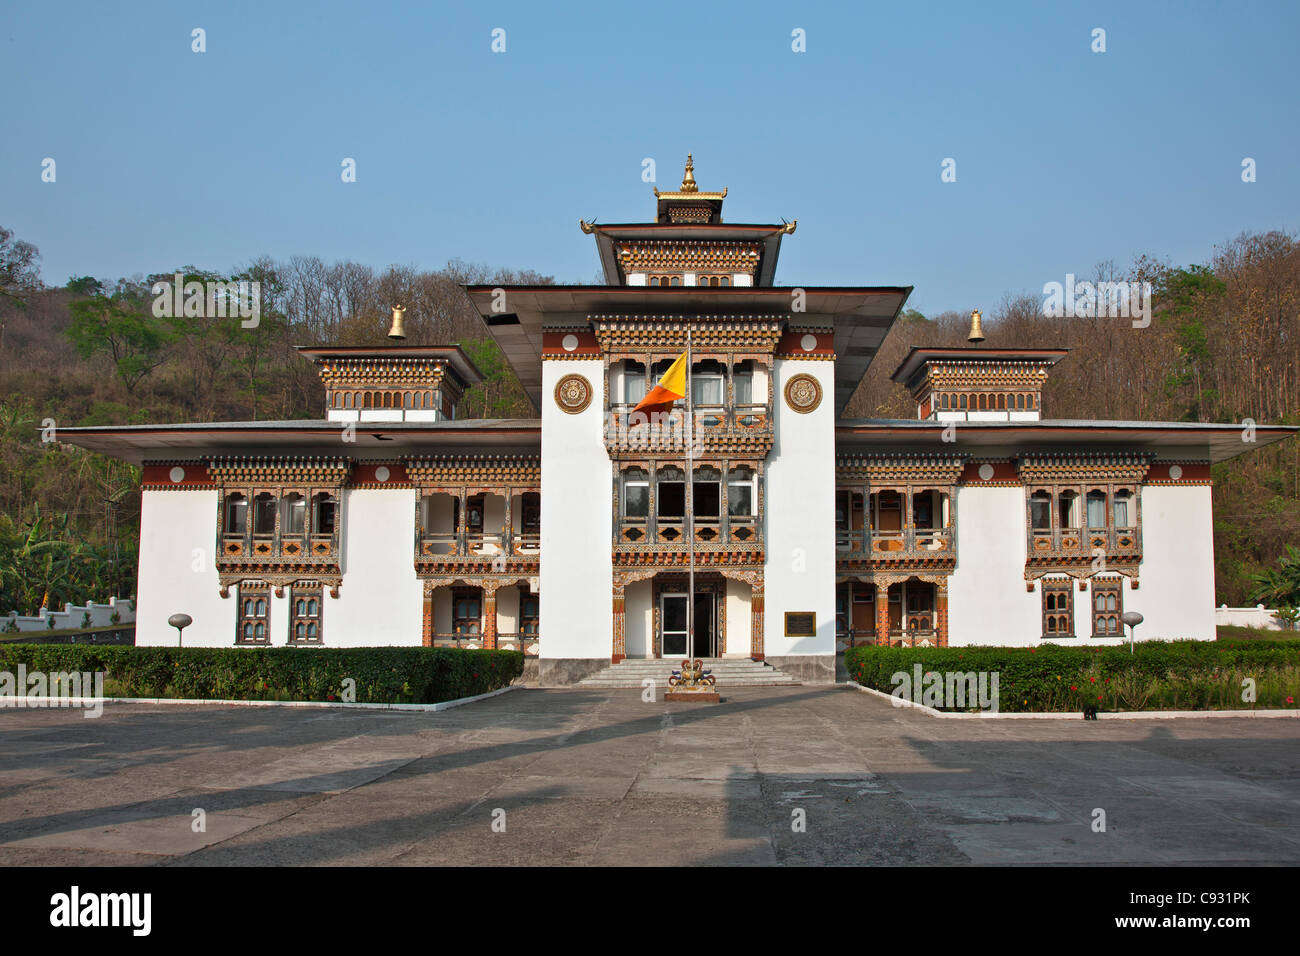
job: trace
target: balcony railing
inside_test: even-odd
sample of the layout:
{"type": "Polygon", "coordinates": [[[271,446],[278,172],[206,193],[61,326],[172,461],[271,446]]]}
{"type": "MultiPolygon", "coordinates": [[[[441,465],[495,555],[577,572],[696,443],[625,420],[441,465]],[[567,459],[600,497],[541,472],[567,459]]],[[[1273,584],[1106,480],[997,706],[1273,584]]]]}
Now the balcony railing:
{"type": "Polygon", "coordinates": [[[874,560],[883,560],[950,555],[954,553],[954,537],[952,528],[909,528],[895,531],[875,531],[838,529],[836,533],[836,547],[840,556],[869,556],[874,560]]]}
{"type": "MultiPolygon", "coordinates": [[[[497,649],[520,650],[531,656],[536,656],[539,646],[539,635],[511,633],[497,633],[497,649]]],[[[484,636],[480,633],[475,634],[455,633],[435,633],[432,637],[432,646],[479,649],[484,647],[484,636]]]]}
{"type": "MultiPolygon", "coordinates": [[[[680,517],[632,518],[624,517],[619,520],[617,544],[629,545],[651,543],[671,546],[687,544],[688,526],[685,519],[680,517]]],[[[728,516],[696,517],[693,523],[695,543],[700,544],[721,544],[754,545],[761,542],[760,526],[753,516],[728,516]]]]}
{"type": "Polygon", "coordinates": [[[1139,540],[1136,527],[1068,528],[1030,529],[1029,553],[1031,557],[1036,554],[1077,554],[1090,557],[1096,549],[1103,548],[1107,554],[1137,553],[1139,540]]]}
{"type": "Polygon", "coordinates": [[[633,405],[618,404],[611,407],[605,437],[607,448],[630,449],[670,449],[683,448],[688,444],[713,444],[730,442],[769,443],[774,432],[767,404],[747,403],[733,406],[694,406],[693,411],[693,427],[686,419],[684,407],[679,407],[663,417],[648,417],[638,412],[633,425],[633,405]]]}
{"type": "Polygon", "coordinates": [[[338,537],[336,533],[319,533],[309,534],[302,532],[262,533],[224,532],[220,535],[220,550],[219,561],[226,562],[271,561],[278,560],[296,562],[330,560],[337,560],[338,537]]]}
{"type": "Polygon", "coordinates": [[[417,533],[416,548],[417,555],[430,557],[445,556],[537,556],[540,552],[540,532],[502,532],[490,533],[462,530],[460,531],[436,532],[421,531],[417,533]]]}

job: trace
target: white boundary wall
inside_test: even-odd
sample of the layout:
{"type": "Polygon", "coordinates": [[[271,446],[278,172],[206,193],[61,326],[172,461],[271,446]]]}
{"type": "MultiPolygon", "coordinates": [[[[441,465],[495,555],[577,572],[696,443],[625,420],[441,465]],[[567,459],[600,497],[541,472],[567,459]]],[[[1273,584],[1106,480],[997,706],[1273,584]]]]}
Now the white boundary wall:
{"type": "Polygon", "coordinates": [[[53,611],[43,608],[34,616],[18,615],[16,611],[11,611],[8,616],[0,622],[0,633],[15,626],[18,632],[35,632],[51,630],[78,629],[85,627],[107,627],[132,624],[135,619],[135,610],[131,600],[123,598],[110,597],[107,604],[91,602],[86,605],[65,604],[63,611],[53,611]],[[114,614],[119,615],[116,622],[112,619],[114,614]],[[86,624],[87,614],[90,620],[86,624]]]}
{"type": "Polygon", "coordinates": [[[772,384],[775,438],[766,471],[766,561],[764,571],[764,652],[765,656],[835,655],[835,592],[836,556],[834,524],[835,459],[833,361],[777,359],[772,384]],[[786,405],[783,390],[788,378],[801,373],[813,376],[821,384],[822,400],[817,409],[805,415],[793,411],[786,405]],[[811,638],[787,638],[784,633],[784,614],[788,611],[812,611],[816,613],[816,636],[811,638]]]}

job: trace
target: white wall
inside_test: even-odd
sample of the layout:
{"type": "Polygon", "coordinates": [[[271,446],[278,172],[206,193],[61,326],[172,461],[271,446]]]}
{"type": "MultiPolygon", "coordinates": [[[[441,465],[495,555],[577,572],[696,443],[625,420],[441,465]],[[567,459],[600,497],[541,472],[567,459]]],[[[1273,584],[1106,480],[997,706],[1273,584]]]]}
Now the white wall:
{"type": "MultiPolygon", "coordinates": [[[[353,489],[344,492],[342,523],[343,580],[338,599],[331,598],[326,588],[323,604],[322,632],[325,646],[340,647],[399,645],[420,646],[422,634],[423,590],[414,570],[413,551],[415,491],[408,488],[386,489],[353,489]]],[[[273,633],[273,644],[285,643],[287,622],[273,633]]]]}
{"type": "Polygon", "coordinates": [[[752,635],[752,618],[750,605],[751,589],[747,583],[727,578],[726,583],[726,656],[748,657],[751,653],[752,635]]]}
{"type": "MultiPolygon", "coordinates": [[[[1035,581],[1033,592],[1027,591],[1024,579],[1026,511],[1023,488],[962,486],[958,491],[958,557],[949,592],[949,642],[951,646],[981,644],[1022,646],[1040,643],[1042,623],[1042,581],[1035,581]]],[[[1139,569],[1139,588],[1133,589],[1131,578],[1121,575],[1123,610],[1143,613],[1144,623],[1137,628],[1136,640],[1213,639],[1215,635],[1213,544],[1209,486],[1147,486],[1142,489],[1143,559],[1139,569]]],[[[1092,638],[1092,582],[1081,592],[1077,580],[1071,580],[1076,638],[1061,643],[1120,644],[1129,637],[1092,638]]]]}
{"type": "Polygon", "coordinates": [[[1213,536],[1211,488],[1206,485],[1180,487],[1153,485],[1142,488],[1143,558],[1140,568],[1140,589],[1124,596],[1124,610],[1142,612],[1145,621],[1136,630],[1136,639],[1215,639],[1215,610],[1213,536]]]}
{"type": "Polygon", "coordinates": [[[1026,511],[1024,491],[1021,487],[985,487],[959,486],[957,493],[957,564],[949,584],[949,646],[981,644],[1019,646],[1037,644],[1041,636],[1041,596],[1036,585],[1033,593],[1027,592],[1024,577],[1026,553],[1026,511]]]}
{"type": "Polygon", "coordinates": [[[1275,618],[1276,609],[1269,609],[1261,605],[1249,608],[1245,607],[1236,608],[1223,605],[1216,608],[1216,624],[1222,626],[1236,626],[1280,630],[1282,625],[1275,618]]]}
{"type": "Polygon", "coordinates": [[[612,652],[612,465],[603,442],[602,360],[543,361],[542,405],[541,518],[540,620],[541,656],[549,658],[609,658],[612,652]],[[568,374],[583,375],[595,391],[589,407],[575,416],[557,407],[553,392],[560,378],[568,374]]]}
{"type": "Polygon", "coordinates": [[[625,590],[625,635],[626,655],[631,658],[645,658],[651,656],[653,627],[653,583],[650,579],[630,584],[625,590]]]}
{"type": "Polygon", "coordinates": [[[834,431],[834,363],[828,361],[778,360],[774,363],[773,396],[775,437],[766,472],[766,535],[764,653],[769,656],[835,654],[834,431]],[[812,413],[800,414],[789,409],[782,393],[788,377],[802,373],[814,376],[822,387],[822,403],[812,413]],[[814,611],[817,617],[816,638],[787,638],[784,634],[784,614],[788,611],[814,611]]]}
{"type": "Polygon", "coordinates": [[[166,622],[175,613],[187,613],[194,623],[183,631],[184,646],[234,646],[237,610],[233,588],[229,599],[221,599],[215,557],[219,494],[214,490],[143,490],[142,495],[136,634],[136,645],[177,646],[177,631],[166,622]]]}

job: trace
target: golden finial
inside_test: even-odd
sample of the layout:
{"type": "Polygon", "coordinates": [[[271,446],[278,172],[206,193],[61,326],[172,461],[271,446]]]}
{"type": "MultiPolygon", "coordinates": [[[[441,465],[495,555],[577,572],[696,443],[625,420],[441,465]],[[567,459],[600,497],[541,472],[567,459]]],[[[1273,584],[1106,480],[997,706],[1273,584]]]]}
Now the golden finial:
{"type": "Polygon", "coordinates": [[[694,178],[693,171],[693,159],[691,154],[688,154],[688,158],[686,163],[684,176],[680,190],[683,193],[693,193],[698,192],[698,187],[694,178]]]}
{"type": "Polygon", "coordinates": [[[388,334],[388,338],[399,339],[405,339],[405,335],[403,325],[403,314],[405,310],[403,306],[395,304],[392,308],[392,324],[388,334]]]}
{"type": "Polygon", "coordinates": [[[982,330],[981,313],[978,309],[972,311],[970,331],[968,337],[968,341],[977,343],[985,340],[982,330]]]}
{"type": "Polygon", "coordinates": [[[783,222],[783,232],[788,235],[793,234],[797,227],[797,219],[789,222],[783,222]]]}
{"type": "Polygon", "coordinates": [[[594,220],[590,222],[580,219],[580,228],[584,234],[592,234],[594,231],[594,220]]]}

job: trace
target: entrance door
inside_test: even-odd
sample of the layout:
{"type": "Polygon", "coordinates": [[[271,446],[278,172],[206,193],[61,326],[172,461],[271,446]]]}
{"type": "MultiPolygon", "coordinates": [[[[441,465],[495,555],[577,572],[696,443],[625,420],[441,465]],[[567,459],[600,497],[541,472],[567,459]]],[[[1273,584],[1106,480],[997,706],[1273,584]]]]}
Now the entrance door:
{"type": "Polygon", "coordinates": [[[715,626],[715,594],[696,592],[694,610],[694,644],[692,657],[707,658],[716,657],[715,626]]]}
{"type": "Polygon", "coordinates": [[[687,656],[688,646],[687,596],[683,593],[667,593],[660,596],[661,641],[662,655],[666,658],[687,656]]]}

